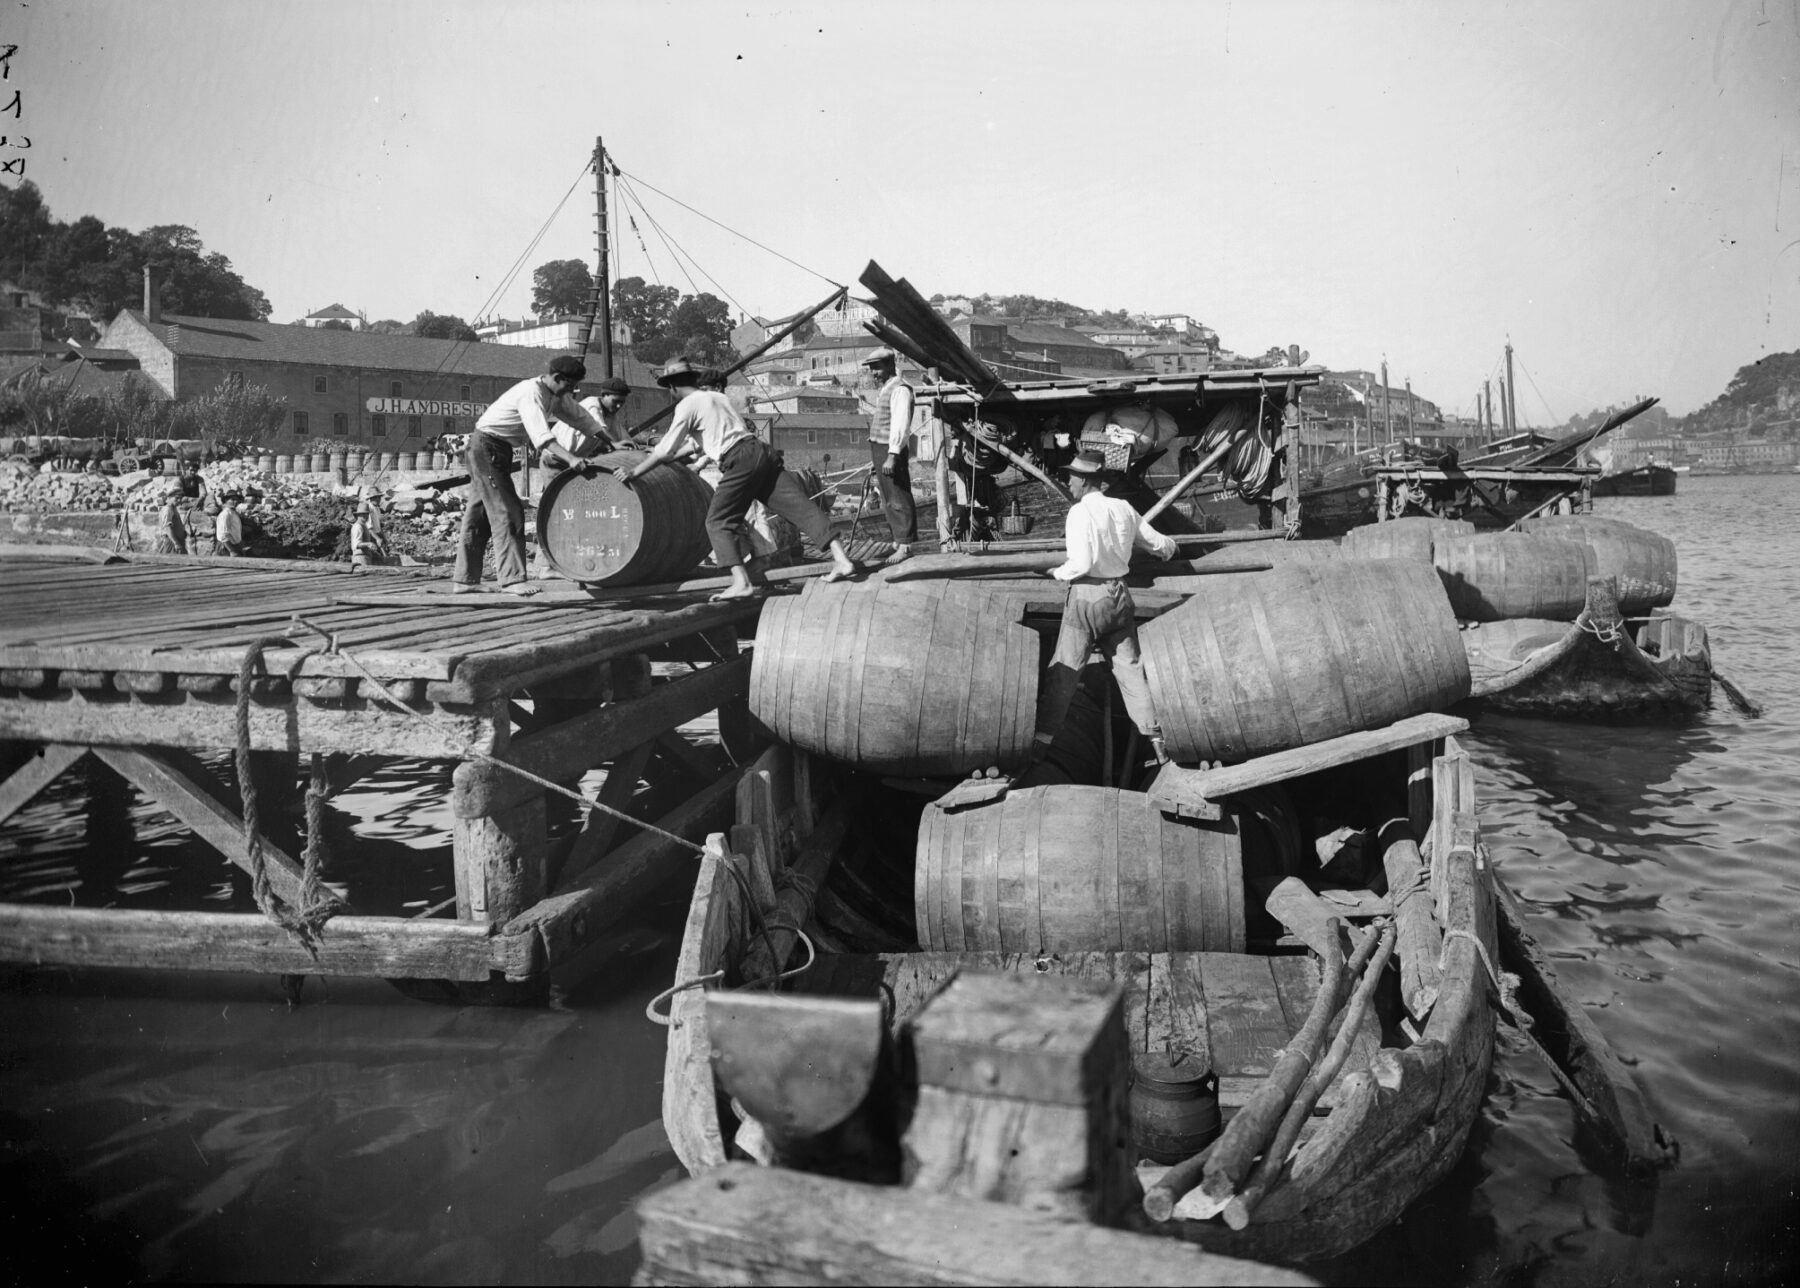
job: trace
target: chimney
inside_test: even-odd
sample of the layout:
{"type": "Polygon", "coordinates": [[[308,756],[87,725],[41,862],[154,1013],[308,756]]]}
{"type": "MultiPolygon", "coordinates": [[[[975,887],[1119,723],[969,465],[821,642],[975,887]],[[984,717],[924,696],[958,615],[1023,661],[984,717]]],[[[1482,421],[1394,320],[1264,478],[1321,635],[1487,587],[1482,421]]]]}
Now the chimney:
{"type": "Polygon", "coordinates": [[[161,322],[161,309],[158,285],[153,267],[146,264],[143,271],[143,312],[147,323],[155,324],[161,322]]]}

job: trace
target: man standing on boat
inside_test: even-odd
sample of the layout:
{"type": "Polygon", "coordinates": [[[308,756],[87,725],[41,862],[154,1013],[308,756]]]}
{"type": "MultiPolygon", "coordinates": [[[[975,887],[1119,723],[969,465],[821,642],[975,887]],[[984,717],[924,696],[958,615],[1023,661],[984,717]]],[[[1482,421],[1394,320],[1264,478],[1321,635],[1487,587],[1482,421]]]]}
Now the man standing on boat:
{"type": "Polygon", "coordinates": [[[1082,451],[1068,466],[1070,490],[1075,501],[1065,520],[1066,560],[1050,574],[1070,584],[1057,643],[1040,695],[1032,753],[1033,762],[1043,758],[1062,725],[1084,666],[1096,643],[1109,661],[1130,718],[1151,746],[1159,764],[1167,763],[1162,731],[1153,706],[1140,655],[1133,600],[1124,581],[1134,547],[1141,547],[1166,560],[1177,554],[1176,542],[1151,528],[1128,502],[1106,495],[1111,480],[1100,455],[1082,451]]]}
{"type": "Polygon", "coordinates": [[[893,564],[907,559],[917,538],[916,510],[910,482],[908,437],[911,431],[915,400],[913,388],[897,375],[897,353],[883,346],[872,351],[860,364],[879,385],[870,422],[871,467],[875,473],[895,550],[885,562],[893,564]]]}
{"type": "Polygon", "coordinates": [[[572,464],[577,454],[611,451],[613,445],[603,425],[577,403],[573,394],[587,374],[583,362],[570,354],[551,359],[544,374],[518,383],[501,395],[480,417],[468,441],[466,460],[470,475],[469,498],[463,515],[453,588],[458,593],[480,592],[486,547],[492,535],[500,590],[523,597],[538,593],[528,580],[525,560],[523,505],[511,477],[516,453],[529,446],[537,448],[546,464],[558,467],[572,464]],[[591,441],[578,453],[572,443],[559,444],[553,420],[591,441]]]}
{"type": "Polygon", "coordinates": [[[652,452],[629,471],[615,475],[626,487],[658,465],[670,464],[681,455],[688,438],[698,439],[702,454],[716,462],[722,474],[708,509],[705,524],[717,565],[730,573],[731,585],[711,598],[720,601],[754,596],[767,580],[753,576],[747,562],[754,554],[746,518],[751,503],[756,500],[792,521],[817,548],[829,549],[835,566],[824,578],[831,582],[850,578],[856,570],[841,541],[831,533],[829,522],[791,473],[782,469],[768,446],[751,433],[724,393],[700,387],[700,375],[684,359],[676,358],[659,374],[657,383],[681,395],[673,413],[671,426],[652,452]]]}

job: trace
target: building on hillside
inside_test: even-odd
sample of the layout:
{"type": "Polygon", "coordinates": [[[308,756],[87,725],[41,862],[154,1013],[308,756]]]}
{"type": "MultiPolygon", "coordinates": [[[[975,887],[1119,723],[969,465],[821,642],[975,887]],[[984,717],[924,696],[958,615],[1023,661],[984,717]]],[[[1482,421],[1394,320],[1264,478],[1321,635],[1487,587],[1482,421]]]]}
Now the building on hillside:
{"type": "MultiPolygon", "coordinates": [[[[143,374],[166,397],[187,400],[231,383],[263,387],[289,406],[281,438],[296,445],[316,437],[344,439],[349,444],[408,450],[419,440],[469,432],[492,400],[516,382],[541,373],[554,350],[163,314],[147,282],[145,309],[122,311],[102,334],[101,349],[128,351],[143,374]]],[[[614,366],[634,389],[623,415],[630,425],[668,404],[669,398],[643,364],[622,355],[614,366]]]]}
{"type": "Polygon", "coordinates": [[[362,331],[367,324],[360,314],[351,311],[340,304],[335,302],[325,308],[309,314],[300,321],[300,325],[315,328],[324,326],[328,323],[340,323],[355,331],[362,331]]]}
{"type": "Polygon", "coordinates": [[[870,457],[868,448],[869,418],[866,414],[837,412],[824,413],[766,414],[759,408],[753,410],[749,419],[759,437],[782,454],[783,462],[789,469],[813,469],[823,474],[838,473],[869,464],[870,457]]]}
{"type": "Polygon", "coordinates": [[[1185,343],[1170,343],[1149,348],[1130,358],[1129,364],[1133,369],[1159,374],[1172,374],[1184,372],[1207,372],[1210,368],[1212,351],[1205,346],[1185,343]]]}
{"type": "MultiPolygon", "coordinates": [[[[572,352],[578,348],[586,315],[561,315],[556,317],[528,318],[516,322],[505,319],[491,319],[473,327],[482,342],[517,347],[538,348],[572,352]]],[[[632,331],[627,323],[614,320],[611,325],[615,350],[632,344],[632,331]]]]}
{"type": "MultiPolygon", "coordinates": [[[[1129,360],[1121,350],[1094,342],[1079,330],[1051,323],[1004,317],[974,320],[983,323],[996,323],[1003,328],[1007,363],[1017,367],[1041,364],[1051,374],[1082,375],[1129,370],[1129,360]]],[[[1013,375],[999,368],[1001,376],[1008,379],[1031,379],[1027,374],[1013,375]]]]}
{"type": "Polygon", "coordinates": [[[833,385],[798,386],[755,392],[753,406],[756,411],[785,414],[806,413],[850,413],[856,410],[861,401],[855,392],[833,385]]]}

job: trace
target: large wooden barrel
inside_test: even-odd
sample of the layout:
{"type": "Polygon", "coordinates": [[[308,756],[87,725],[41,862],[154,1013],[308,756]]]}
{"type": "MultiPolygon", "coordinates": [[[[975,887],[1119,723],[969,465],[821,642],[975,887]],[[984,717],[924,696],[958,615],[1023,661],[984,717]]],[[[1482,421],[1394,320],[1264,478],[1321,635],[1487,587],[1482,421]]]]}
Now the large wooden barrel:
{"type": "Polygon", "coordinates": [[[1677,587],[1677,551],[1671,539],[1627,522],[1584,514],[1532,518],[1521,523],[1521,529],[1529,533],[1583,542],[1593,550],[1596,560],[1595,575],[1617,577],[1620,611],[1629,616],[1641,616],[1673,602],[1677,587]]]}
{"type": "Polygon", "coordinates": [[[645,458],[643,452],[617,451],[605,457],[606,468],[587,473],[578,468],[560,472],[545,485],[536,510],[539,543],[554,570],[577,582],[602,585],[631,585],[673,580],[693,569],[710,547],[704,522],[712,491],[691,469],[665,465],[651,470],[626,487],[609,471],[628,468],[645,458]]]}
{"type": "Polygon", "coordinates": [[[1245,759],[1387,724],[1414,714],[1442,709],[1468,696],[1470,679],[1467,661],[1445,591],[1434,568],[1411,560],[1344,560],[1291,564],[1266,572],[1214,576],[1201,593],[1139,629],[1150,690],[1171,756],[1179,762],[1245,759]]]}
{"type": "Polygon", "coordinates": [[[1440,518],[1433,516],[1411,516],[1355,527],[1345,535],[1340,546],[1340,555],[1349,558],[1402,558],[1431,563],[1434,542],[1443,537],[1476,532],[1474,524],[1465,520],[1440,518]]]}
{"type": "Polygon", "coordinates": [[[995,802],[959,809],[930,804],[922,815],[916,850],[915,917],[921,947],[941,951],[983,950],[1028,953],[1108,951],[1245,951],[1242,850],[1236,817],[1228,811],[1218,823],[1165,816],[1144,793],[1089,786],[1053,786],[1011,791],[995,802]]]}
{"type": "Polygon", "coordinates": [[[1011,769],[1022,765],[1030,751],[1038,693],[1040,635],[1022,624],[1022,599],[986,591],[977,583],[938,581],[811,584],[800,596],[772,598],[763,608],[758,626],[749,693],[750,710],[779,740],[801,749],[884,774],[950,777],[994,766],[1011,769]]]}
{"type": "Polygon", "coordinates": [[[1448,537],[1435,541],[1433,558],[1457,619],[1490,621],[1521,617],[1572,621],[1585,605],[1588,578],[1595,575],[1596,558],[1591,548],[1581,542],[1534,534],[1501,532],[1448,537]]]}

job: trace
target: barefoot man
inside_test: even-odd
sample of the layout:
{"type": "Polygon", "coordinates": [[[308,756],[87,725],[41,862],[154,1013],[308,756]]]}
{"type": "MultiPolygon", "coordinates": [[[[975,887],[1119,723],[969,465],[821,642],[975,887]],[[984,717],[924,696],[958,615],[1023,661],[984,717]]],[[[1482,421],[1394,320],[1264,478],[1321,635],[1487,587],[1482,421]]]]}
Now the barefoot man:
{"type": "Polygon", "coordinates": [[[536,446],[545,464],[560,468],[574,463],[569,451],[558,444],[553,420],[590,440],[595,451],[608,452],[613,445],[603,426],[577,403],[573,394],[587,374],[583,362],[570,354],[551,359],[544,374],[518,383],[501,395],[480,417],[468,441],[466,460],[470,475],[469,498],[463,516],[453,588],[458,593],[480,592],[485,551],[492,535],[500,591],[522,596],[535,595],[539,589],[528,581],[524,550],[524,509],[512,479],[515,452],[536,446]]]}
{"type": "Polygon", "coordinates": [[[701,453],[717,463],[722,476],[710,503],[705,523],[717,565],[729,571],[732,585],[711,598],[717,601],[753,597],[767,580],[753,576],[747,562],[754,552],[745,515],[754,500],[793,522],[816,547],[830,550],[834,567],[823,579],[836,582],[853,576],[856,569],[822,511],[810,501],[793,475],[782,469],[768,446],[752,435],[724,393],[699,387],[699,374],[680,357],[665,367],[657,382],[681,396],[666,434],[649,455],[617,479],[628,487],[648,471],[679,457],[689,437],[699,440],[701,453]]]}

